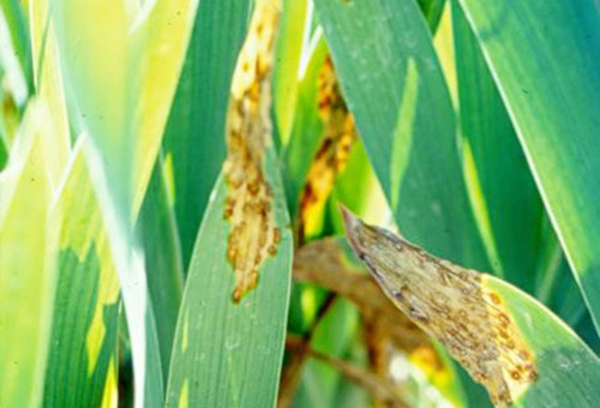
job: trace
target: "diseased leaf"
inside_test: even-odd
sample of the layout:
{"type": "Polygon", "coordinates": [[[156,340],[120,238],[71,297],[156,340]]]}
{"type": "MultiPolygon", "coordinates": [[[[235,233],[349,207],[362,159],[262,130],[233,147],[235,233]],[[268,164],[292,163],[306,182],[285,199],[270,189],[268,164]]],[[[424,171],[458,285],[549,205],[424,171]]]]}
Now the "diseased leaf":
{"type": "Polygon", "coordinates": [[[300,75],[298,84],[297,99],[293,125],[291,131],[289,143],[284,146],[282,156],[286,196],[290,213],[296,215],[299,210],[299,199],[313,156],[317,150],[324,130],[323,123],[317,112],[318,90],[318,77],[328,53],[327,46],[322,35],[315,34],[314,44],[310,51],[305,50],[304,53],[310,53],[310,57],[300,75]]]}
{"type": "Polygon", "coordinates": [[[600,383],[599,360],[577,337],[552,314],[522,292],[491,276],[458,266],[432,256],[389,231],[364,224],[347,211],[344,211],[348,239],[357,255],[366,265],[387,296],[409,317],[429,334],[443,343],[454,357],[466,368],[474,379],[485,385],[495,405],[503,406],[522,401],[533,404],[556,399],[556,403],[586,407],[597,397],[598,388],[590,383],[600,383]],[[556,352],[565,363],[559,366],[545,364],[556,352]],[[586,393],[582,395],[572,392],[581,380],[586,382],[586,393]]]}
{"type": "Polygon", "coordinates": [[[302,245],[306,239],[318,231],[317,226],[326,204],[334,188],[337,177],[344,170],[349,159],[350,152],[357,137],[353,119],[340,92],[339,85],[331,59],[327,57],[321,68],[318,78],[318,97],[314,102],[318,107],[318,111],[325,128],[318,148],[308,169],[305,182],[300,195],[297,237],[298,245],[302,245]]]}
{"type": "Polygon", "coordinates": [[[358,260],[351,254],[346,254],[337,239],[329,238],[310,243],[296,251],[293,266],[293,276],[295,281],[312,284],[330,291],[345,298],[354,304],[361,314],[363,319],[369,321],[380,320],[399,350],[411,351],[427,343],[427,338],[421,330],[387,300],[381,291],[369,276],[361,273],[362,265],[354,265],[358,260]]]}
{"type": "Polygon", "coordinates": [[[223,172],[215,187],[199,233],[187,280],[175,338],[166,403],[166,407],[208,406],[269,408],[275,404],[282,361],[289,292],[292,242],[277,161],[272,143],[271,102],[271,79],[273,48],[280,8],[277,0],[262,0],[257,3],[246,40],[240,54],[233,78],[226,136],[228,156],[223,172]]]}
{"type": "Polygon", "coordinates": [[[264,159],[265,151],[272,142],[272,126],[270,115],[272,93],[271,78],[273,66],[273,52],[280,14],[278,0],[262,0],[256,6],[246,40],[241,50],[233,77],[230,101],[227,119],[226,138],[228,153],[224,168],[225,178],[228,184],[228,193],[224,217],[232,223],[228,241],[227,257],[234,269],[236,286],[233,296],[234,302],[239,302],[243,296],[255,287],[258,282],[259,268],[268,257],[276,254],[278,244],[281,238],[279,229],[274,225],[272,188],[267,181],[264,172],[264,159]]]}
{"type": "MultiPolygon", "coordinates": [[[[391,340],[391,344],[398,352],[405,353],[407,359],[425,373],[427,381],[436,388],[448,400],[458,407],[464,407],[461,394],[463,386],[474,384],[471,380],[466,384],[462,384],[457,377],[458,373],[455,369],[454,364],[435,342],[433,345],[427,335],[413,323],[389,300],[371,277],[365,275],[367,271],[345,242],[340,239],[326,238],[311,243],[301,248],[295,253],[293,275],[297,282],[310,283],[331,291],[347,299],[357,307],[367,328],[377,322],[379,328],[384,330],[383,334],[391,340]]],[[[308,378],[305,382],[312,385],[308,390],[316,389],[318,385],[313,385],[308,378]]],[[[482,387],[486,403],[488,398],[482,387]]],[[[420,400],[419,395],[415,395],[416,400],[420,400]]],[[[476,407],[485,406],[480,403],[476,407]]],[[[310,364],[306,370],[310,370],[310,364]]]]}

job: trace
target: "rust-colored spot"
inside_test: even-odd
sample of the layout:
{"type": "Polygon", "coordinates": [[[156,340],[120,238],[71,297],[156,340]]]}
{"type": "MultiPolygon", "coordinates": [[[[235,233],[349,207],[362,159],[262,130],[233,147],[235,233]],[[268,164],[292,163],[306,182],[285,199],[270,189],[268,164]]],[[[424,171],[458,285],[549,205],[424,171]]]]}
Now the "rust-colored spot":
{"type": "Polygon", "coordinates": [[[538,377],[532,352],[507,310],[502,307],[503,302],[500,295],[491,291],[484,283],[487,275],[436,258],[398,236],[378,227],[368,226],[344,209],[344,217],[348,239],[355,252],[364,262],[384,292],[392,302],[428,334],[442,342],[450,352],[469,372],[474,379],[486,386],[494,405],[510,405],[538,377]],[[396,296],[401,289],[402,296],[396,296]]]}
{"type": "Polygon", "coordinates": [[[232,265],[235,273],[235,288],[232,300],[237,303],[257,285],[260,267],[266,258],[275,254],[279,231],[275,227],[272,202],[273,194],[264,171],[264,156],[267,145],[271,143],[272,125],[270,117],[271,97],[271,77],[274,45],[280,11],[278,0],[259,0],[256,6],[247,36],[239,56],[233,78],[227,121],[226,138],[228,153],[223,172],[229,188],[223,216],[230,222],[230,231],[228,241],[227,258],[232,265]]]}
{"type": "Polygon", "coordinates": [[[299,220],[297,231],[297,240],[300,246],[305,242],[307,236],[315,230],[316,223],[332,191],[337,177],[344,169],[347,163],[351,149],[356,138],[356,134],[353,117],[349,112],[341,92],[331,57],[327,56],[318,76],[318,92],[317,105],[319,114],[324,123],[325,128],[320,145],[310,165],[305,183],[300,195],[299,220]]]}
{"type": "Polygon", "coordinates": [[[497,293],[493,292],[489,295],[491,301],[496,305],[500,305],[501,303],[501,299],[499,295],[497,293]]]}

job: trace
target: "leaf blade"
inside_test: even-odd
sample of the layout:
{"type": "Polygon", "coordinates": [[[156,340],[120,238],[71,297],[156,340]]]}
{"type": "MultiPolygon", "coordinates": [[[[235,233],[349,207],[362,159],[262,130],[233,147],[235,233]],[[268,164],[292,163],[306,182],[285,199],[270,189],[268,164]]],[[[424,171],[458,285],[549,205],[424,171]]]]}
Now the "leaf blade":
{"type": "Polygon", "coordinates": [[[600,19],[600,13],[595,2],[586,0],[554,3],[548,7],[533,3],[496,3],[484,0],[461,0],[460,3],[477,36],[511,117],[557,234],[598,328],[600,301],[593,294],[600,290],[600,258],[596,248],[600,238],[600,211],[595,203],[598,199],[600,163],[594,159],[600,152],[600,125],[597,120],[597,113],[600,109],[600,77],[598,63],[600,59],[600,34],[597,29],[600,19]],[[543,26],[544,36],[538,34],[543,26]]]}
{"type": "Polygon", "coordinates": [[[593,407],[600,380],[600,360],[571,329],[542,305],[515,287],[495,277],[460,267],[434,257],[389,231],[366,225],[348,212],[344,211],[348,239],[354,251],[365,264],[388,298],[414,322],[430,335],[440,340],[473,377],[485,385],[495,404],[501,406],[525,403],[529,406],[544,406],[555,402],[567,406],[593,407]]]}

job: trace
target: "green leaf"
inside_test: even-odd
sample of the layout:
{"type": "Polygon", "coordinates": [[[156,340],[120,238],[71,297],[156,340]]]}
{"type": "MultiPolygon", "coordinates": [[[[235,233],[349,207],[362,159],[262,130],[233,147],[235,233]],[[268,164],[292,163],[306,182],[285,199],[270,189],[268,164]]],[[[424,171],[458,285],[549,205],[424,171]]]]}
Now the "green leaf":
{"type": "MultiPolygon", "coordinates": [[[[358,311],[344,299],[338,298],[317,325],[313,333],[310,345],[313,350],[338,358],[344,357],[352,344],[353,339],[357,337],[359,318],[358,311]],[[331,333],[337,333],[333,337],[331,333]]],[[[292,408],[316,407],[335,407],[339,406],[337,391],[344,384],[345,380],[336,369],[323,362],[308,357],[302,369],[301,378],[292,404],[292,408]]],[[[312,297],[309,292],[304,297],[312,297]]],[[[312,289],[307,287],[307,291],[312,289]]],[[[311,326],[315,323],[311,321],[311,326]]]]}
{"type": "MultiPolygon", "coordinates": [[[[58,262],[60,274],[56,296],[51,342],[44,392],[44,407],[100,407],[103,400],[109,400],[116,390],[108,390],[105,394],[105,386],[108,380],[110,365],[116,358],[118,311],[119,303],[115,297],[112,303],[108,302],[105,282],[109,280],[100,267],[96,245],[92,244],[85,258],[80,259],[78,255],[68,249],[61,250],[58,262]],[[63,392],[68,387],[71,392],[63,392]]],[[[112,275],[115,293],[118,293],[116,275],[112,275]]]]}
{"type": "Polygon", "coordinates": [[[556,241],[552,230],[544,227],[549,223],[541,200],[508,115],[481,53],[479,46],[460,8],[453,7],[453,22],[461,123],[464,171],[471,203],[492,269],[496,275],[532,294],[536,293],[537,270],[541,269],[540,273],[552,275],[556,268],[544,271],[541,267],[546,247],[555,247],[556,241]]]}
{"type": "Polygon", "coordinates": [[[0,26],[2,31],[5,31],[6,37],[2,36],[2,41],[8,41],[8,43],[3,45],[3,50],[0,54],[0,63],[8,73],[18,105],[23,106],[27,97],[33,92],[32,60],[28,29],[27,18],[20,0],[3,0],[0,4],[0,26]]]}
{"type": "Polygon", "coordinates": [[[507,306],[515,318],[525,337],[531,346],[536,356],[538,367],[538,379],[518,402],[526,407],[566,406],[594,408],[600,396],[600,362],[594,353],[561,321],[542,305],[516,288],[496,278],[488,278],[489,288],[496,290],[505,297],[507,306]]]}
{"type": "Polygon", "coordinates": [[[91,143],[85,144],[86,158],[106,228],[110,247],[119,277],[132,346],[136,407],[161,406],[163,397],[159,347],[152,307],[149,300],[142,254],[137,250],[133,227],[142,202],[160,146],[165,125],[182,66],[198,0],[184,0],[136,3],[116,0],[104,1],[92,0],[84,3],[70,0],[57,0],[51,3],[51,14],[57,35],[66,85],[75,116],[74,120],[90,137],[91,143]],[[98,64],[98,60],[118,62],[98,64]]]}
{"type": "Polygon", "coordinates": [[[8,152],[5,144],[2,138],[0,138],[0,170],[1,172],[4,168],[8,159],[8,152]]]}
{"type": "Polygon", "coordinates": [[[44,106],[33,101],[27,109],[23,125],[12,148],[10,162],[0,176],[0,406],[31,408],[38,407],[42,399],[46,358],[50,345],[50,327],[56,281],[56,271],[53,261],[57,248],[55,216],[49,211],[53,192],[47,174],[47,155],[43,148],[43,138],[52,138],[51,129],[44,128],[44,106]]]}
{"type": "Polygon", "coordinates": [[[600,253],[597,249],[600,241],[600,208],[597,204],[600,197],[600,160],[600,122],[597,115],[600,110],[600,14],[597,3],[592,0],[578,0],[546,3],[530,2],[500,2],[485,0],[460,0],[460,4],[473,28],[511,117],[555,229],[598,328],[600,312],[600,253]]]}
{"type": "Polygon", "coordinates": [[[184,277],[178,231],[172,206],[174,200],[167,190],[168,181],[164,162],[160,156],[155,166],[153,173],[140,214],[137,227],[144,249],[148,288],[155,317],[161,356],[162,372],[168,374],[174,334],[180,303],[182,298],[184,277]]]}
{"type": "Polygon", "coordinates": [[[485,253],[472,216],[463,177],[455,131],[454,112],[442,73],[433,47],[431,35],[419,9],[412,1],[379,0],[367,2],[319,0],[315,3],[349,108],[354,115],[359,134],[403,235],[443,256],[483,270],[489,268],[485,253]]]}
{"type": "Polygon", "coordinates": [[[454,114],[444,79],[433,48],[431,36],[419,9],[412,1],[377,0],[368,2],[319,0],[315,3],[349,108],[354,115],[360,136],[401,230],[404,235],[444,256],[480,267],[486,267],[470,210],[462,175],[455,134],[454,114]]]}
{"type": "Polygon", "coordinates": [[[361,141],[357,140],[354,144],[346,167],[337,180],[329,205],[328,214],[331,218],[335,234],[343,234],[343,222],[339,210],[339,203],[342,203],[355,213],[371,222],[383,223],[389,221],[390,210],[385,196],[377,180],[376,175],[361,141]]]}
{"type": "Polygon", "coordinates": [[[274,115],[279,137],[284,144],[289,140],[293,122],[298,89],[297,85],[303,45],[307,22],[312,16],[312,7],[307,0],[283,0],[283,10],[277,42],[276,55],[276,62],[273,75],[274,115]]]}
{"type": "Polygon", "coordinates": [[[51,13],[57,35],[68,95],[74,106],[74,119],[91,137],[95,154],[106,179],[101,183],[101,175],[95,175],[97,188],[104,188],[123,224],[130,223],[129,215],[138,213],[157,156],[190,36],[198,0],[183,0],[138,4],[117,0],[103,1],[93,0],[83,3],[71,0],[54,0],[51,4],[51,13]],[[121,62],[118,64],[97,64],[97,60],[121,62]]]}
{"type": "Polygon", "coordinates": [[[184,268],[189,264],[198,230],[211,192],[225,157],[225,122],[229,93],[235,62],[245,34],[251,1],[201,0],[199,6],[195,25],[183,70],[165,133],[163,145],[165,156],[165,162],[173,168],[176,219],[180,229],[181,243],[183,254],[184,268]]]}
{"type": "Polygon", "coordinates": [[[55,213],[60,220],[60,253],[55,261],[58,272],[58,284],[52,321],[52,336],[50,342],[53,346],[50,350],[44,392],[44,407],[62,407],[99,406],[103,399],[110,399],[111,389],[104,395],[110,364],[116,357],[119,299],[119,285],[114,261],[107,242],[107,236],[96,195],[85,163],[82,146],[87,140],[81,136],[74,150],[65,182],[58,194],[55,213]],[[65,389],[73,390],[66,394],[65,389]]]}
{"type": "Polygon", "coordinates": [[[306,180],[307,173],[322,138],[324,129],[323,122],[317,113],[318,93],[317,81],[319,73],[328,54],[327,46],[322,35],[316,34],[312,41],[312,49],[303,51],[310,56],[307,65],[300,75],[297,93],[297,101],[295,106],[294,119],[289,142],[285,147],[283,154],[285,190],[290,214],[295,215],[298,211],[300,194],[306,180]]]}
{"type": "Polygon", "coordinates": [[[189,270],[176,332],[167,397],[167,407],[195,406],[199,404],[209,406],[261,408],[275,406],[283,353],[291,270],[292,240],[287,213],[284,204],[282,187],[275,174],[277,167],[271,153],[267,159],[267,174],[274,191],[275,223],[282,231],[282,239],[276,256],[268,259],[261,268],[259,284],[237,305],[230,300],[234,287],[234,273],[226,257],[228,243],[229,223],[223,219],[227,186],[222,176],[217,182],[202,224],[189,270]]]}
{"type": "Polygon", "coordinates": [[[432,33],[436,32],[446,4],[446,0],[417,0],[418,3],[427,22],[432,33]]]}

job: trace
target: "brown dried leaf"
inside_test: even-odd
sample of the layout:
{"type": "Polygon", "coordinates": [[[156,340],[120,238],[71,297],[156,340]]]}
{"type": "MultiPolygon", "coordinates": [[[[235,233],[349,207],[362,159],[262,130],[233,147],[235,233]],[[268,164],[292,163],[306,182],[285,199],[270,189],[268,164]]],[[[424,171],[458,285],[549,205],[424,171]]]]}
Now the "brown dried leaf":
{"type": "Polygon", "coordinates": [[[271,78],[274,46],[280,12],[279,0],[258,0],[247,36],[239,55],[233,78],[227,121],[226,138],[228,153],[224,168],[225,175],[229,188],[223,216],[231,222],[227,254],[235,273],[235,289],[233,295],[233,302],[239,302],[243,296],[255,287],[258,281],[258,270],[267,257],[275,254],[280,235],[275,225],[272,207],[273,195],[271,187],[266,179],[263,166],[265,150],[271,142],[272,126],[270,115],[271,99],[271,78]]]}
{"type": "Polygon", "coordinates": [[[466,269],[435,257],[387,230],[365,224],[347,210],[343,209],[347,237],[356,254],[366,265],[387,296],[401,310],[426,332],[444,344],[450,352],[468,371],[474,379],[486,387],[494,404],[500,406],[510,404],[536,380],[537,372],[532,351],[504,306],[502,297],[485,286],[485,274],[472,270],[466,269]]]}
{"type": "Polygon", "coordinates": [[[314,350],[310,350],[311,356],[328,364],[334,368],[341,374],[351,381],[362,387],[373,396],[375,400],[387,407],[394,408],[408,408],[409,406],[403,398],[400,392],[400,388],[392,381],[386,378],[382,378],[378,375],[346,361],[318,352],[314,350]]]}
{"type": "Polygon", "coordinates": [[[335,239],[327,238],[309,244],[297,250],[294,257],[293,270],[293,276],[295,281],[313,284],[326,289],[343,297],[354,303],[361,313],[363,319],[368,322],[379,321],[378,325],[386,330],[385,334],[391,338],[396,348],[409,352],[430,342],[427,335],[394,306],[370,276],[361,274],[345,259],[345,255],[335,239]]]}
{"type": "Polygon", "coordinates": [[[353,117],[349,112],[342,95],[331,58],[328,56],[325,60],[318,77],[318,108],[319,114],[325,125],[325,129],[321,143],[307,173],[306,181],[300,195],[298,238],[300,245],[304,243],[306,236],[316,229],[315,224],[332,191],[337,177],[344,169],[348,161],[351,148],[356,138],[356,134],[353,117]]]}

